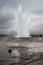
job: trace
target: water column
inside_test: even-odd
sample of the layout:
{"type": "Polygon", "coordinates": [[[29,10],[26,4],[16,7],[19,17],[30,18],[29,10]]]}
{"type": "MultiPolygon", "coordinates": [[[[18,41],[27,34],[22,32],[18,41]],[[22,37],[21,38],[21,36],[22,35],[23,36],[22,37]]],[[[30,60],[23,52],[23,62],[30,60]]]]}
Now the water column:
{"type": "Polygon", "coordinates": [[[28,21],[26,20],[28,20],[24,12],[23,11],[22,6],[20,6],[19,9],[18,22],[18,37],[28,37],[29,36],[28,27],[28,21]]]}

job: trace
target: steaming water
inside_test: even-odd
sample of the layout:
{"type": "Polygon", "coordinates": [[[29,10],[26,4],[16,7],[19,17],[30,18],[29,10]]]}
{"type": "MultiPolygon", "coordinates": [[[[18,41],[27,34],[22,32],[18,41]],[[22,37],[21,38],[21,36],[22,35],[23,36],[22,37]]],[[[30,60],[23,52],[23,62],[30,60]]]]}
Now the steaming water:
{"type": "Polygon", "coordinates": [[[17,20],[18,22],[18,30],[17,37],[28,37],[29,35],[29,31],[28,33],[29,29],[28,31],[28,25],[30,20],[31,19],[27,17],[27,13],[25,12],[23,12],[23,10],[22,6],[19,6],[18,11],[16,18],[19,20],[17,20]]]}

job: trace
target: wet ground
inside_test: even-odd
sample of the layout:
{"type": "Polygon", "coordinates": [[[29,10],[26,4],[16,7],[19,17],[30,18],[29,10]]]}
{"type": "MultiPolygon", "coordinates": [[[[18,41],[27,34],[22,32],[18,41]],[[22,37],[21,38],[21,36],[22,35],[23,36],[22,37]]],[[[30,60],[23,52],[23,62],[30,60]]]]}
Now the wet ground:
{"type": "Polygon", "coordinates": [[[0,47],[0,65],[43,65],[43,48],[28,48],[30,49],[23,48],[19,49],[21,48],[10,48],[12,51],[10,54],[8,51],[9,48],[3,47],[0,47]],[[42,50],[42,51],[41,52],[41,50],[42,50]],[[22,54],[21,55],[21,53],[22,53],[22,54]]]}

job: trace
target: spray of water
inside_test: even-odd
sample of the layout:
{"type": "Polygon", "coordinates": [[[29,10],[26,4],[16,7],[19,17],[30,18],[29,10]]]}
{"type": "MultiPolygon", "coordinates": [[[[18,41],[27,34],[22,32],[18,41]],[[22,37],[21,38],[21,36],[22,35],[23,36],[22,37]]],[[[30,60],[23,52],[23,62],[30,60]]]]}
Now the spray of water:
{"type": "Polygon", "coordinates": [[[30,19],[26,16],[29,15],[25,12],[23,12],[23,9],[21,5],[20,5],[18,9],[18,12],[16,17],[18,20],[17,19],[18,23],[18,32],[16,37],[28,37],[30,35],[28,30],[28,26],[30,19]]]}

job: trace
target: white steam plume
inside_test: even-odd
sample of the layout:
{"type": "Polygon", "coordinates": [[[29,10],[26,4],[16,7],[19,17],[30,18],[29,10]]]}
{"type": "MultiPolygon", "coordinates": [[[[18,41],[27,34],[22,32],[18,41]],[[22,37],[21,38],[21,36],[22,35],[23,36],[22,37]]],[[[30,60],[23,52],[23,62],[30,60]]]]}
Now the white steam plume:
{"type": "Polygon", "coordinates": [[[24,12],[23,12],[21,4],[18,9],[18,15],[17,13],[18,21],[18,30],[17,37],[28,37],[30,35],[28,31],[28,27],[30,19],[30,18],[27,17],[28,14],[24,12]]]}

